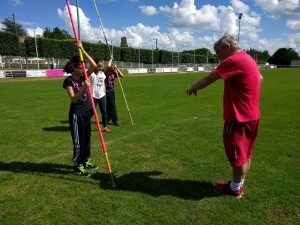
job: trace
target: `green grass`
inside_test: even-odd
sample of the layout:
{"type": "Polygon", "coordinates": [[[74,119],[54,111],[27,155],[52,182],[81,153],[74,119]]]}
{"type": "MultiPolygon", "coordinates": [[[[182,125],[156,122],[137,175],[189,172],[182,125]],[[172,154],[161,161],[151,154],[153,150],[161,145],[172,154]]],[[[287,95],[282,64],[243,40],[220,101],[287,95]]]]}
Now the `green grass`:
{"type": "Polygon", "coordinates": [[[205,74],[183,74],[156,76],[127,76],[121,79],[135,127],[131,125],[118,81],[116,85],[118,114],[122,127],[110,126],[112,133],[103,133],[117,188],[112,190],[98,133],[95,123],[92,124],[92,160],[101,167],[88,178],[76,177],[72,172],[72,146],[68,123],[69,99],[66,92],[62,87],[63,80],[13,79],[0,80],[0,135],[0,177],[1,181],[0,202],[0,224],[46,224],[82,224],[150,224],[297,224],[300,218],[299,176],[300,92],[300,69],[273,69],[260,71],[264,77],[261,96],[261,126],[254,152],[252,167],[246,180],[244,197],[238,200],[227,196],[216,196],[212,190],[212,183],[221,180],[228,180],[231,176],[231,170],[223,149],[222,138],[222,105],[223,81],[220,80],[200,92],[197,97],[188,97],[184,90],[205,74]]]}

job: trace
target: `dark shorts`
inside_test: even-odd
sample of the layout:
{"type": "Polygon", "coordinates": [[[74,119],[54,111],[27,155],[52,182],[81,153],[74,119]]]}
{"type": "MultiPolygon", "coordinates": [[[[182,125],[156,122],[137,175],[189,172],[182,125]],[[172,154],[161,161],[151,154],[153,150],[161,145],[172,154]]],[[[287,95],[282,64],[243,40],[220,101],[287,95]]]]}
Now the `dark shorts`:
{"type": "Polygon", "coordinates": [[[239,167],[245,165],[250,157],[252,158],[253,149],[258,132],[259,126],[259,120],[254,121],[244,122],[224,122],[223,139],[226,154],[231,165],[235,167],[239,167]]]}

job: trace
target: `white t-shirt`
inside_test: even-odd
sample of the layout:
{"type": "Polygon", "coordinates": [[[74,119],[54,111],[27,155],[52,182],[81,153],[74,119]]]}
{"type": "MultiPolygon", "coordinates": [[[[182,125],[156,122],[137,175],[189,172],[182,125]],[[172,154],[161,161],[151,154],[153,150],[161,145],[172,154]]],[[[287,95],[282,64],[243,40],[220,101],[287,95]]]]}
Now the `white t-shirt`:
{"type": "Polygon", "coordinates": [[[106,77],[104,73],[101,70],[97,76],[95,73],[92,73],[90,77],[91,86],[91,90],[93,97],[94,98],[99,99],[105,96],[105,91],[104,86],[105,88],[105,82],[104,82],[106,77]]]}

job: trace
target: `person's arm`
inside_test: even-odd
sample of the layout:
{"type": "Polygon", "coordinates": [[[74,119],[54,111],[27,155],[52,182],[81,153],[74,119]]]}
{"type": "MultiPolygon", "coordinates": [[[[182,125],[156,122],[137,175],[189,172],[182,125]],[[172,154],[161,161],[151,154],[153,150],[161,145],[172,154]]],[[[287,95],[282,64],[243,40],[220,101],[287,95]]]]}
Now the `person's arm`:
{"type": "Polygon", "coordinates": [[[84,85],[80,90],[80,91],[75,94],[72,86],[68,86],[66,87],[67,91],[68,94],[70,98],[73,103],[77,103],[83,94],[87,89],[90,85],[90,82],[88,78],[87,81],[86,79],[84,85]]]}
{"type": "Polygon", "coordinates": [[[115,66],[115,72],[117,75],[117,77],[123,77],[124,76],[122,72],[119,68],[117,68],[116,64],[115,66]]]}
{"type": "Polygon", "coordinates": [[[88,61],[90,66],[89,67],[87,71],[87,76],[90,76],[94,71],[97,66],[95,62],[84,49],[82,44],[80,40],[77,43],[77,47],[81,49],[81,53],[82,52],[84,56],[87,60],[88,61]]]}
{"type": "Polygon", "coordinates": [[[202,78],[195,83],[188,89],[186,91],[188,95],[197,95],[197,91],[204,88],[208,86],[220,78],[215,72],[211,72],[210,74],[202,78]]]}
{"type": "Polygon", "coordinates": [[[107,64],[107,65],[104,69],[104,73],[106,74],[111,70],[112,66],[113,54],[110,54],[110,58],[107,64]]]}
{"type": "Polygon", "coordinates": [[[105,83],[106,76],[104,72],[102,72],[104,76],[103,85],[104,85],[103,89],[105,96],[106,94],[106,81],[105,83]]]}
{"type": "Polygon", "coordinates": [[[107,67],[111,67],[112,65],[113,58],[113,54],[111,52],[110,57],[110,58],[108,62],[107,67]]]}
{"type": "Polygon", "coordinates": [[[263,82],[263,77],[260,73],[260,81],[263,82]]]}

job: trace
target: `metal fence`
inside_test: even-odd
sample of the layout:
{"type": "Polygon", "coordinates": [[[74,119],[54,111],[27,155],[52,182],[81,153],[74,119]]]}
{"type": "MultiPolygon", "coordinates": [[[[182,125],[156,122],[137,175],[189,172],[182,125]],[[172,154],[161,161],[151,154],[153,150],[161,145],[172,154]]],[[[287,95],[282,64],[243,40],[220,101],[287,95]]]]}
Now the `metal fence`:
{"type": "MultiPolygon", "coordinates": [[[[69,59],[57,58],[41,58],[31,57],[9,56],[0,56],[0,68],[5,69],[23,69],[27,70],[34,69],[32,70],[41,69],[63,69],[63,68],[69,59]]],[[[196,72],[198,67],[203,67],[205,71],[210,71],[219,65],[217,64],[210,64],[206,63],[198,64],[189,63],[185,64],[174,63],[166,64],[146,64],[137,62],[133,62],[115,61],[118,67],[123,70],[137,68],[148,68],[146,69],[154,68],[178,68],[178,72],[186,72],[189,67],[193,67],[196,72]]],[[[259,67],[264,69],[271,68],[299,68],[300,66],[295,64],[290,66],[282,65],[276,65],[260,64],[259,67]]],[[[104,64],[108,62],[104,62],[104,64]]]]}
{"type": "MultiPolygon", "coordinates": [[[[29,57],[7,56],[0,56],[0,68],[4,69],[63,69],[68,60],[69,59],[57,58],[43,58],[29,57]]],[[[204,67],[209,70],[209,69],[213,68],[218,65],[216,64],[170,64],[146,64],[137,62],[133,62],[115,61],[118,67],[123,70],[135,68],[179,68],[179,71],[185,72],[187,67],[193,67],[195,68],[200,67],[204,67]]],[[[104,66],[105,64],[108,62],[104,62],[104,66]]]]}

